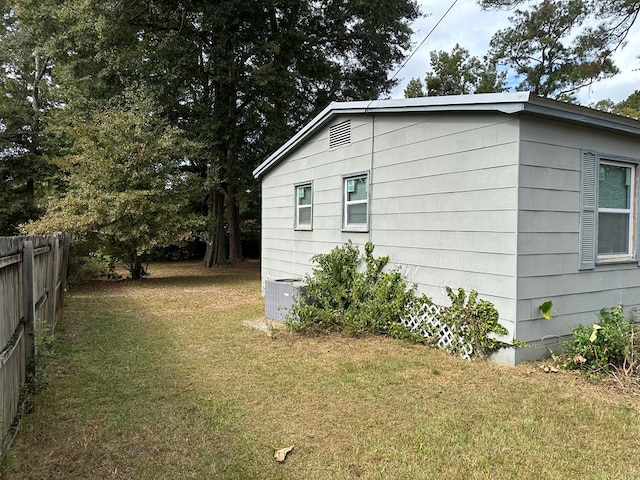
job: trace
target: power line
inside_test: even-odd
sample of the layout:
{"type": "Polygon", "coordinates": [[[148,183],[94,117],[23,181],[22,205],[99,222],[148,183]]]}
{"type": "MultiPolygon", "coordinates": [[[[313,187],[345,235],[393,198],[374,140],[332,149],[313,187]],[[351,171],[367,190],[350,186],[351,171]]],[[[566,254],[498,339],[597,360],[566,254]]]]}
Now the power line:
{"type": "Polygon", "coordinates": [[[456,4],[458,0],[453,0],[452,4],[449,7],[440,18],[438,21],[414,50],[406,59],[394,74],[390,80],[392,81],[396,79],[396,77],[400,72],[417,52],[422,46],[439,25],[456,4]]]}

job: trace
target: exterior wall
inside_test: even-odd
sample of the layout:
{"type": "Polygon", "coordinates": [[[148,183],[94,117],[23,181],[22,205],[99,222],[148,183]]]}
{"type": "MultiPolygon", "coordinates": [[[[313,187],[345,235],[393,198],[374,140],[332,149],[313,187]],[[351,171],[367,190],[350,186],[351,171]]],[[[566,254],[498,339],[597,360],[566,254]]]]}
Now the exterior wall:
{"type": "Polygon", "coordinates": [[[518,126],[517,120],[501,114],[467,114],[444,113],[390,118],[375,116],[375,150],[371,192],[371,238],[378,254],[389,255],[405,272],[408,279],[419,284],[419,289],[444,306],[450,304],[443,287],[476,289],[482,298],[494,302],[501,314],[502,323],[512,331],[515,315],[515,300],[516,250],[518,126]]]}
{"type": "MultiPolygon", "coordinates": [[[[262,280],[301,277],[310,272],[312,267],[311,257],[319,253],[326,253],[334,247],[347,241],[352,235],[342,233],[342,175],[368,170],[370,166],[371,150],[371,131],[370,118],[356,117],[351,120],[352,129],[350,145],[329,150],[329,127],[325,128],[305,141],[301,147],[265,175],[262,180],[262,280]],[[294,231],[295,199],[295,183],[313,181],[313,231],[294,231]]],[[[347,118],[336,118],[332,124],[341,122],[347,118]]],[[[360,241],[361,235],[353,241],[360,241]]]]}
{"type": "MultiPolygon", "coordinates": [[[[552,300],[555,308],[570,323],[594,323],[598,310],[622,303],[630,308],[636,306],[640,300],[640,270],[636,263],[612,265],[597,265],[594,270],[578,270],[578,256],[580,217],[580,149],[591,149],[601,153],[637,159],[640,148],[640,141],[624,136],[602,131],[525,117],[522,121],[519,184],[517,315],[516,337],[523,341],[534,342],[540,345],[557,342],[553,335],[568,335],[568,327],[559,317],[549,321],[542,319],[538,307],[543,301],[552,300]]],[[[538,356],[539,349],[522,349],[517,352],[519,359],[538,356]]]]}
{"type": "MultiPolygon", "coordinates": [[[[431,296],[438,303],[448,305],[444,287],[476,289],[482,298],[494,302],[501,314],[501,321],[513,332],[516,317],[518,140],[519,136],[518,118],[496,113],[486,114],[476,112],[471,114],[444,113],[411,115],[385,114],[352,117],[352,145],[328,150],[328,125],[312,137],[263,177],[263,222],[262,279],[298,277],[310,272],[312,265],[310,259],[315,253],[324,253],[350,239],[359,244],[371,240],[376,246],[375,255],[387,255],[406,272],[408,280],[419,284],[419,290],[431,296]],[[342,175],[370,171],[370,227],[368,233],[342,232],[342,175]],[[294,184],[313,180],[313,231],[293,231],[294,184]]],[[[348,117],[334,118],[332,125],[348,117]]]]}

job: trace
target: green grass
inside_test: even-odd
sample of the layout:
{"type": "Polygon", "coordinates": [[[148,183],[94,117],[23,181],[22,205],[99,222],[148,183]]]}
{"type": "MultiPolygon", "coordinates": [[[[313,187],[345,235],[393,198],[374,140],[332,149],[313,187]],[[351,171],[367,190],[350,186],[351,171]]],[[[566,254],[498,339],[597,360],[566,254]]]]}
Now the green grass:
{"type": "Polygon", "coordinates": [[[466,362],[437,351],[384,338],[300,337],[279,331],[269,335],[243,323],[262,318],[263,308],[257,263],[238,268],[202,269],[195,263],[151,265],[152,278],[138,282],[95,282],[76,288],[67,299],[65,314],[56,334],[56,352],[48,367],[48,388],[37,397],[34,412],[26,417],[12,453],[2,470],[7,479],[421,479],[549,478],[618,479],[640,478],[640,400],[585,381],[573,373],[545,374],[534,366],[507,367],[489,363],[466,362]],[[283,465],[272,459],[275,448],[296,446],[283,465]]]}

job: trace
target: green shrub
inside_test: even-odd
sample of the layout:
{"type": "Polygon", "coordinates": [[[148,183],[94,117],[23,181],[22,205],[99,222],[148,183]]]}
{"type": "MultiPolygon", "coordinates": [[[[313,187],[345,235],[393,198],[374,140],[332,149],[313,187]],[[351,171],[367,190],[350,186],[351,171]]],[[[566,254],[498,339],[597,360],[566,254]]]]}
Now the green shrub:
{"type": "MultiPolygon", "coordinates": [[[[493,353],[501,348],[514,346],[498,340],[495,336],[508,334],[508,330],[498,322],[499,314],[493,303],[477,298],[478,292],[473,290],[467,295],[464,289],[459,288],[456,294],[448,285],[446,291],[451,303],[450,307],[442,309],[438,319],[450,328],[454,334],[452,343],[449,349],[453,353],[461,353],[468,344],[473,346],[474,352],[483,358],[487,358],[493,353]]],[[[514,341],[515,345],[520,343],[514,341]]]]}
{"type": "Polygon", "coordinates": [[[350,241],[335,248],[330,253],[316,255],[312,259],[317,265],[306,279],[306,287],[300,299],[294,303],[285,321],[288,327],[296,331],[308,333],[318,333],[334,331],[341,331],[352,334],[370,333],[391,335],[395,337],[416,338],[402,325],[401,318],[407,314],[414,298],[415,287],[408,287],[399,270],[384,271],[389,261],[389,257],[373,258],[374,245],[369,241],[365,246],[365,252],[362,258],[357,247],[350,241]]]}
{"type": "Polygon", "coordinates": [[[563,347],[567,358],[566,367],[573,368],[608,371],[612,367],[622,367],[627,357],[631,352],[631,324],[623,314],[623,305],[615,307],[602,309],[598,315],[600,322],[592,325],[579,325],[572,330],[572,339],[563,342],[563,347]]]}
{"type": "MultiPolygon", "coordinates": [[[[315,255],[312,260],[318,265],[306,279],[306,286],[302,295],[293,305],[285,321],[286,325],[294,331],[314,334],[337,331],[353,334],[373,333],[381,334],[422,343],[437,344],[440,327],[432,326],[426,321],[412,330],[404,324],[402,320],[420,311],[424,304],[434,305],[429,297],[416,295],[416,286],[408,286],[399,270],[384,271],[389,262],[389,257],[374,258],[373,253],[374,247],[371,242],[366,243],[363,257],[355,245],[351,241],[335,248],[330,253],[315,255]]],[[[447,286],[447,292],[452,303],[451,307],[441,309],[437,320],[445,324],[452,330],[454,338],[449,351],[462,354],[468,344],[473,345],[474,353],[484,358],[503,346],[513,346],[496,339],[494,335],[507,334],[507,330],[498,323],[498,312],[492,303],[477,299],[477,291],[472,291],[468,297],[463,289],[459,289],[457,295],[447,286]]]]}
{"type": "Polygon", "coordinates": [[[70,287],[101,278],[118,279],[122,278],[116,272],[116,266],[117,260],[113,257],[92,252],[85,256],[79,255],[72,250],[70,253],[67,280],[67,285],[70,287]]]}

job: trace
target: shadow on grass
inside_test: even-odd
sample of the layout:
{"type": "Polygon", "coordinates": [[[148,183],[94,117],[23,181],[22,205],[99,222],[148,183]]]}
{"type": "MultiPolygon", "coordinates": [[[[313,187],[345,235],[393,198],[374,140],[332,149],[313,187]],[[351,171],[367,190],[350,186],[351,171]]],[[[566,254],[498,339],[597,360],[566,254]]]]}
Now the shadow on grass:
{"type": "Polygon", "coordinates": [[[257,281],[252,271],[244,274],[158,278],[135,282],[101,282],[92,286],[93,293],[101,297],[99,304],[92,295],[71,297],[56,335],[57,353],[50,367],[49,388],[37,400],[34,413],[25,419],[22,432],[16,444],[12,464],[4,472],[7,479],[166,478],[222,478],[237,479],[280,478],[270,447],[256,439],[244,425],[245,412],[219,391],[225,388],[212,381],[208,387],[196,386],[190,381],[191,365],[185,363],[174,333],[167,326],[168,320],[141,299],[145,290],[175,286],[199,287],[214,281],[231,286],[257,281]],[[133,298],[108,295],[114,288],[136,290],[133,298]]]}
{"type": "Polygon", "coordinates": [[[640,404],[600,396],[598,389],[568,374],[550,375],[478,362],[465,362],[439,352],[378,337],[350,338],[341,336],[301,337],[278,333],[271,337],[242,325],[244,320],[260,317],[263,305],[259,292],[257,269],[224,276],[235,282],[232,289],[203,288],[218,279],[218,272],[191,271],[189,266],[167,265],[152,271],[152,281],[103,283],[81,295],[71,296],[58,331],[58,352],[52,365],[49,389],[37,399],[35,413],[27,417],[15,449],[16,468],[9,472],[8,479],[170,479],[192,478],[253,479],[450,478],[640,478],[640,457],[628,454],[640,448],[640,404]],[[273,449],[295,444],[293,455],[281,466],[272,459],[273,449]]]}

